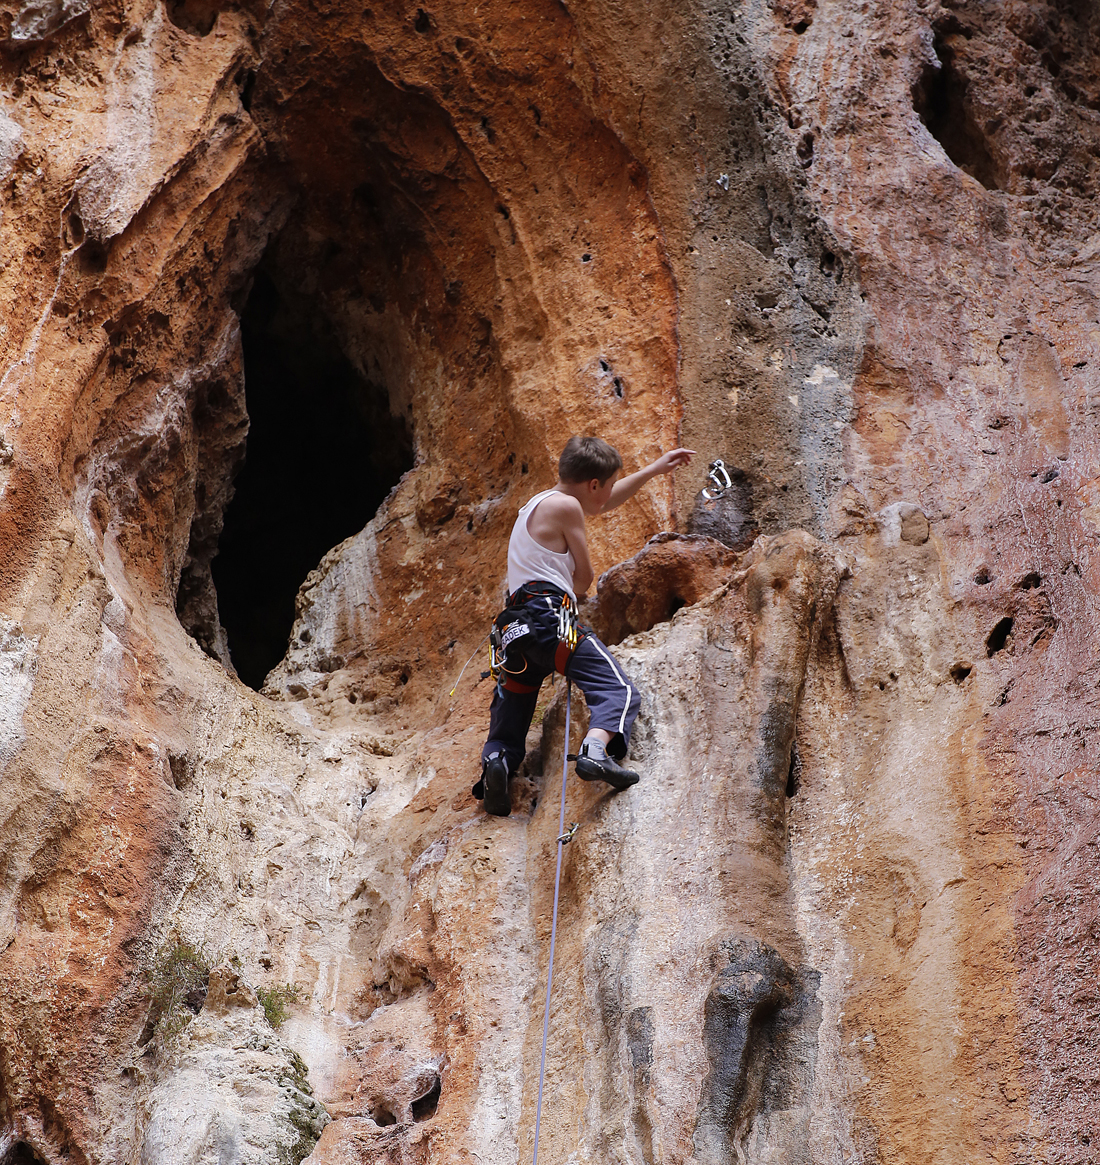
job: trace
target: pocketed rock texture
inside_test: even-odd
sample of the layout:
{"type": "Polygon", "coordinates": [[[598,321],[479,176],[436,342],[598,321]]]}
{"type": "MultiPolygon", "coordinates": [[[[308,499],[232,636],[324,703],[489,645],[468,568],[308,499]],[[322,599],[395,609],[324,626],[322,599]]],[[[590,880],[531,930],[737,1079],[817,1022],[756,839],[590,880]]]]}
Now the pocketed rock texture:
{"type": "Polygon", "coordinates": [[[568,435],[594,431],[617,444],[629,472],[680,442],[698,456],[589,529],[600,583],[587,608],[644,694],[631,757],[645,779],[619,796],[569,778],[561,899],[540,1147],[545,1160],[608,1163],[1094,1161],[1100,1061],[1096,610],[1100,588],[1100,211],[1100,14],[1084,0],[766,0],[564,4],[543,0],[274,0],[0,0],[0,930],[0,1163],[514,1162],[532,1153],[563,755],[585,727],[578,696],[567,743],[562,683],[542,696],[508,819],[487,818],[471,797],[490,693],[478,647],[501,600],[507,533],[521,502],[549,484],[568,435]],[[169,1016],[153,997],[174,950],[205,951],[216,968],[169,1016]],[[256,1003],[289,982],[299,990],[277,1032],[256,1003]],[[708,466],[721,458],[732,486],[716,499],[708,466]]]}

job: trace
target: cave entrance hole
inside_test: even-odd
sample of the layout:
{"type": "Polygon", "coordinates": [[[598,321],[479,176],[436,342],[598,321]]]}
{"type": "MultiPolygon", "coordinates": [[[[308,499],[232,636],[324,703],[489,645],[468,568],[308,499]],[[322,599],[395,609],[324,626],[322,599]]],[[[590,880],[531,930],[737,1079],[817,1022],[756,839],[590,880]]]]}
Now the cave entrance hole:
{"type": "Polygon", "coordinates": [[[295,613],[295,596],[306,577],[329,549],[362,529],[413,462],[413,438],[405,418],[392,415],[387,387],[371,382],[344,354],[328,321],[299,288],[306,281],[268,265],[266,255],[256,272],[240,318],[249,429],[244,463],[236,481],[211,569],[232,663],[242,681],[257,690],[286,653],[295,613]]]}
{"type": "Polygon", "coordinates": [[[969,79],[958,66],[949,39],[939,32],[934,41],[934,51],[941,67],[926,66],[913,89],[914,109],[953,163],[988,189],[994,190],[1003,188],[997,166],[984,133],[974,116],[969,95],[969,79]]]}
{"type": "Polygon", "coordinates": [[[18,1141],[9,1148],[0,1159],[0,1165],[44,1165],[43,1159],[34,1150],[30,1145],[23,1141],[18,1141]]]}

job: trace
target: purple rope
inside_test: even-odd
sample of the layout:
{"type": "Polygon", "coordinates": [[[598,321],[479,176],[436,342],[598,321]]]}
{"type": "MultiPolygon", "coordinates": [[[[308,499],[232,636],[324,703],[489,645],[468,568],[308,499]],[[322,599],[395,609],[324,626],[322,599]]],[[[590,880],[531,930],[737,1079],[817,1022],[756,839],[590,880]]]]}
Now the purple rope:
{"type": "Polygon", "coordinates": [[[544,1019],[540,1073],[534,1140],[533,1165],[537,1165],[539,1133],[543,1095],[550,1011],[552,978],[559,896],[560,878],[564,843],[562,839],[565,831],[566,781],[570,740],[571,680],[567,679],[567,700],[562,782],[553,909],[551,937],[544,1019]]]}

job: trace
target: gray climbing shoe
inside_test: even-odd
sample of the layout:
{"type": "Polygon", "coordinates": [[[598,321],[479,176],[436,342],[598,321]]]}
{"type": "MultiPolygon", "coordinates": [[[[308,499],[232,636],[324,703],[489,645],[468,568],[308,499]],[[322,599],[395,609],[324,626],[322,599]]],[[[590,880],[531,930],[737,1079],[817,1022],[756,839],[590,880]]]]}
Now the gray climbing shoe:
{"type": "Polygon", "coordinates": [[[510,815],[511,807],[511,800],[508,786],[509,776],[506,762],[502,754],[495,754],[486,761],[483,771],[484,793],[484,808],[488,814],[502,817],[510,815]]]}
{"type": "Polygon", "coordinates": [[[639,783],[640,776],[637,772],[623,767],[615,760],[609,756],[597,758],[587,755],[587,747],[582,745],[581,753],[575,756],[575,766],[577,774],[585,781],[604,781],[617,790],[622,790],[639,783]]]}

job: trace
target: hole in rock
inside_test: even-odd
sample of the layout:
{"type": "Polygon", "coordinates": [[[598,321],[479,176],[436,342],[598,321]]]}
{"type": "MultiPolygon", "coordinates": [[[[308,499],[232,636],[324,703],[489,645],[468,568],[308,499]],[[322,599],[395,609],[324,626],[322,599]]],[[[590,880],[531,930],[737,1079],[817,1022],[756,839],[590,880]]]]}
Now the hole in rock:
{"type": "Polygon", "coordinates": [[[955,65],[954,54],[946,38],[938,34],[934,43],[934,51],[941,63],[940,69],[927,65],[913,88],[914,108],[929,131],[941,145],[952,162],[988,189],[1002,189],[996,165],[983,132],[975,120],[968,95],[968,79],[955,65]]]}
{"type": "Polygon", "coordinates": [[[954,665],[950,670],[951,677],[956,684],[960,684],[972,673],[972,665],[967,663],[959,663],[954,665]]]}
{"type": "Polygon", "coordinates": [[[66,222],[66,245],[70,247],[80,246],[85,241],[85,229],[80,215],[74,210],[69,213],[66,222]]]}
{"type": "Polygon", "coordinates": [[[1041,584],[1041,578],[1038,572],[1032,572],[1025,574],[1018,584],[1019,590],[1028,590],[1038,588],[1041,584]]]}
{"type": "Polygon", "coordinates": [[[185,755],[174,753],[169,753],[169,765],[173,783],[176,788],[180,790],[184,789],[190,784],[194,774],[191,762],[185,755]]]}
{"type": "Polygon", "coordinates": [[[974,584],[981,586],[988,585],[991,580],[991,575],[986,567],[981,567],[974,577],[974,584]]]}
{"type": "Polygon", "coordinates": [[[414,1121],[424,1121],[435,1115],[441,1093],[441,1081],[439,1077],[435,1076],[431,1087],[428,1092],[413,1101],[411,1107],[411,1113],[414,1121]]]}
{"type": "Polygon", "coordinates": [[[184,997],[183,1003],[192,1013],[197,1015],[202,1009],[208,993],[208,985],[205,983],[191,989],[184,997]]]}
{"type": "Polygon", "coordinates": [[[785,792],[788,799],[795,797],[800,789],[802,773],[802,764],[797,744],[792,744],[787,782],[785,792]]]}
{"type": "Polygon", "coordinates": [[[204,37],[211,32],[218,16],[220,5],[209,0],[166,0],[166,10],[171,23],[187,32],[204,37]]]}
{"type": "Polygon", "coordinates": [[[827,250],[822,255],[819,266],[822,273],[828,276],[835,276],[839,278],[843,273],[843,266],[834,253],[827,250]]]}
{"type": "Polygon", "coordinates": [[[20,1141],[12,1145],[0,1160],[0,1165],[44,1165],[44,1158],[40,1157],[28,1143],[20,1141]]]}
{"type": "Polygon", "coordinates": [[[110,242],[104,243],[97,240],[86,238],[77,251],[77,264],[82,274],[89,275],[102,274],[106,269],[108,263],[110,250],[110,242]]]}
{"type": "Polygon", "coordinates": [[[250,69],[239,74],[236,82],[242,107],[247,112],[251,110],[252,100],[257,74],[255,69],[250,69]]]}
{"type": "Polygon", "coordinates": [[[986,644],[987,656],[991,656],[1003,649],[1013,628],[1013,618],[1006,616],[997,623],[987,637],[986,644]]]}
{"type": "Polygon", "coordinates": [[[413,461],[412,437],[404,420],[392,414],[387,389],[369,381],[343,355],[326,322],[294,288],[297,272],[284,273],[279,283],[260,266],[241,316],[246,398],[250,424],[243,467],[234,483],[234,496],[225,513],[224,527],[211,569],[232,661],[242,681],[257,690],[285,653],[294,618],[295,595],[307,575],[330,548],[362,529],[413,461]]]}
{"type": "Polygon", "coordinates": [[[387,1127],[397,1124],[397,1119],[393,1112],[383,1104],[379,1103],[374,1106],[371,1114],[373,1122],[380,1127],[387,1127]]]}

